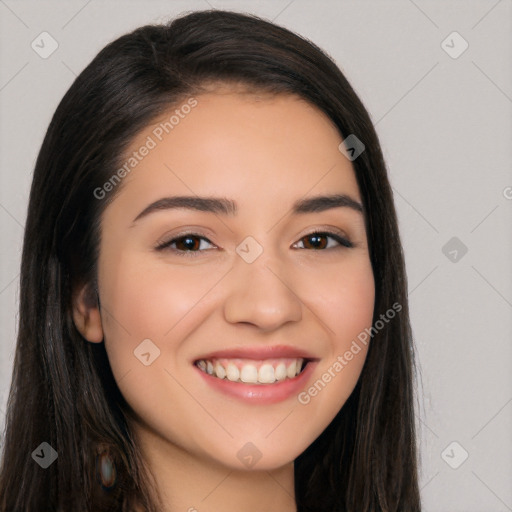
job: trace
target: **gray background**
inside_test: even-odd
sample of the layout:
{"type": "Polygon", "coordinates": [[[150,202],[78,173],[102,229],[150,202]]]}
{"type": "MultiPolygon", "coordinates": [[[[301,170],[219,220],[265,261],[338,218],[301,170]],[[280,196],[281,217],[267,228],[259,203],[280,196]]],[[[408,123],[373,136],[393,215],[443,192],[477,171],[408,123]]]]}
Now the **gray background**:
{"type": "Polygon", "coordinates": [[[42,139],[55,108],[72,81],[106,43],[137,26],[152,22],[163,22],[186,11],[210,8],[223,8],[256,13],[304,35],[326,50],[337,62],[369,110],[382,143],[395,195],[406,257],[412,322],[421,374],[417,423],[420,429],[422,498],[426,512],[503,512],[512,510],[512,346],[511,214],[512,206],[511,143],[512,139],[511,0],[451,1],[252,1],[72,1],[62,2],[0,0],[1,31],[0,108],[0,223],[1,227],[0,266],[0,421],[3,426],[16,334],[20,250],[31,176],[42,139]],[[48,31],[60,46],[45,60],[30,45],[44,31],[48,31]],[[464,42],[453,33],[457,31],[470,46],[458,56],[464,42]]]}

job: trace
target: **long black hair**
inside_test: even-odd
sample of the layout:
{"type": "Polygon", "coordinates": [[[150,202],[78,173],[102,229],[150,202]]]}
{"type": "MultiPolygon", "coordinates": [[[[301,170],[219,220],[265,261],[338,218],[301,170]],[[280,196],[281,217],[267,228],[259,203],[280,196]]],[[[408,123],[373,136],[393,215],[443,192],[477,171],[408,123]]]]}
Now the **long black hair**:
{"type": "Polygon", "coordinates": [[[152,481],[127,423],[125,402],[113,378],[103,344],[86,343],[72,321],[72,296],[78,284],[95,283],[102,211],[119,190],[119,186],[102,202],[93,194],[120,168],[123,152],[139,132],[168,109],[213,83],[242,85],[253,91],[298,95],[327,114],[344,138],[354,133],[366,148],[353,164],[363,204],[375,289],[374,322],[395,303],[402,305],[399,314],[373,337],[363,369],[354,391],[330,425],[295,461],[295,490],[298,510],[320,512],[420,511],[414,407],[415,373],[413,345],[408,311],[406,275],[393,198],[379,142],[367,111],[334,61],[311,42],[279,26],[250,15],[216,10],[189,13],[167,24],[143,26],[105,46],[73,83],[56,109],[37,158],[30,195],[21,266],[19,327],[11,389],[8,401],[4,451],[0,473],[0,508],[3,512],[133,510],[135,503],[148,511],[159,510],[152,481]],[[98,480],[97,459],[103,447],[112,455],[117,471],[117,482],[111,489],[98,480]],[[43,470],[30,455],[44,441],[58,452],[58,461],[43,470]]]}

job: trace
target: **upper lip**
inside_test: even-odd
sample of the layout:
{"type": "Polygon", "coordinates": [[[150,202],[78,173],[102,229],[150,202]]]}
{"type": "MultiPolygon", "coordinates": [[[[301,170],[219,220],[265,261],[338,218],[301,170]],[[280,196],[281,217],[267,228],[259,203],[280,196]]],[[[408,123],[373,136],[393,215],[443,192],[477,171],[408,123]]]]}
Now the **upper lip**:
{"type": "Polygon", "coordinates": [[[283,345],[265,346],[251,346],[234,348],[221,350],[208,353],[194,359],[194,361],[217,359],[221,358],[230,359],[238,358],[241,359],[248,359],[261,360],[273,358],[293,358],[316,359],[313,355],[306,351],[296,347],[283,345]]]}

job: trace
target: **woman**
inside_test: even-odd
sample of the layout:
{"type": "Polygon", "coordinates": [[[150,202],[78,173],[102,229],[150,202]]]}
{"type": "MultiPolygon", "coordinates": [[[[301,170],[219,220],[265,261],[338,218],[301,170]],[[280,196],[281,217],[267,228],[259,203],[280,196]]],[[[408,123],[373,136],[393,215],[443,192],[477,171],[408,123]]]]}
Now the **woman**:
{"type": "Polygon", "coordinates": [[[19,330],[0,478],[1,510],[179,510],[420,511],[414,421],[414,369],[405,272],[393,200],[379,143],[367,112],[336,65],[313,44],[280,27],[252,16],[220,11],[187,14],[166,26],[145,26],[110,43],[77,78],[56,110],[37,160],[31,192],[22,259],[19,330]]]}

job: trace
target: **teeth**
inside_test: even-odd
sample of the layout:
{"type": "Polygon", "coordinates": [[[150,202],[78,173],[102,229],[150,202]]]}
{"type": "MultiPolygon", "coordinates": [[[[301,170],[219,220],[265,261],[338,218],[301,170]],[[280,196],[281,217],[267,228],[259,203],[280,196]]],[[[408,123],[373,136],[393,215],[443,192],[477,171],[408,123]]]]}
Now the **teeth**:
{"type": "Polygon", "coordinates": [[[240,374],[240,379],[242,382],[249,383],[254,383],[258,382],[258,371],[254,365],[253,365],[248,364],[243,366],[241,371],[240,374]]]}
{"type": "Polygon", "coordinates": [[[245,363],[238,361],[238,366],[233,362],[227,362],[223,359],[224,365],[218,361],[200,360],[196,363],[197,367],[206,373],[221,379],[226,379],[233,382],[271,384],[275,382],[293,378],[298,375],[301,371],[304,360],[301,357],[290,362],[290,358],[284,361],[273,360],[275,364],[263,363],[258,369],[258,364],[245,363]]]}
{"type": "Polygon", "coordinates": [[[260,367],[260,368],[258,372],[258,378],[257,380],[262,383],[274,383],[276,379],[275,376],[275,372],[274,367],[270,364],[265,364],[260,367]]]}
{"type": "Polygon", "coordinates": [[[233,363],[229,363],[226,369],[226,373],[228,380],[233,381],[233,382],[238,381],[240,375],[238,369],[233,363]]]}
{"type": "Polygon", "coordinates": [[[286,379],[287,375],[286,365],[283,363],[279,363],[281,364],[278,364],[275,370],[275,376],[276,380],[281,381],[285,379],[286,379]]]}
{"type": "Polygon", "coordinates": [[[288,378],[293,378],[297,373],[297,369],[296,362],[292,362],[288,367],[287,370],[287,374],[288,378]]]}
{"type": "Polygon", "coordinates": [[[217,362],[214,368],[216,376],[222,379],[226,377],[226,371],[223,366],[219,363],[217,362]]]}

